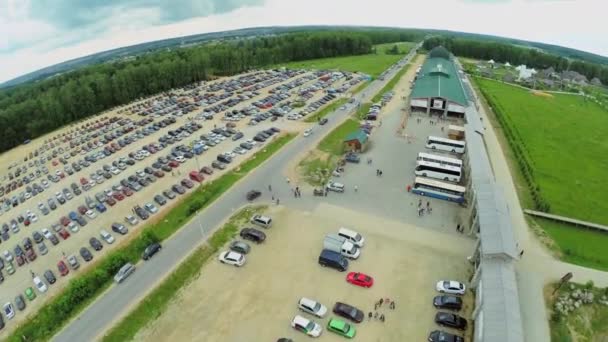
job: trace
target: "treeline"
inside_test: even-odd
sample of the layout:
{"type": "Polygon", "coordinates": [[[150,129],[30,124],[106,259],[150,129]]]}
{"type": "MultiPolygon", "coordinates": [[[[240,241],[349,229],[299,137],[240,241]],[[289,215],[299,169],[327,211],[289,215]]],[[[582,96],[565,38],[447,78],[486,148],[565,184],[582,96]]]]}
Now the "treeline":
{"type": "Polygon", "coordinates": [[[387,31],[361,32],[327,32],[299,33],[207,44],[196,47],[160,52],[137,57],[132,60],[91,66],[35,83],[20,86],[0,92],[0,134],[4,137],[0,141],[0,152],[16,146],[25,140],[37,137],[64,125],[116,106],[128,103],[136,99],[207,79],[212,75],[220,76],[237,74],[254,68],[280,63],[310,59],[371,53],[374,42],[384,43],[410,35],[387,31]]]}
{"type": "Polygon", "coordinates": [[[596,77],[604,84],[608,84],[608,67],[598,64],[575,60],[570,60],[556,55],[545,53],[537,49],[520,47],[509,44],[475,40],[439,36],[426,39],[423,45],[425,49],[429,50],[437,46],[442,45],[455,55],[472,58],[487,60],[492,59],[498,62],[504,63],[508,62],[513,65],[525,64],[526,66],[541,69],[552,67],[557,71],[569,70],[574,71],[586,76],[590,80],[596,77]]]}

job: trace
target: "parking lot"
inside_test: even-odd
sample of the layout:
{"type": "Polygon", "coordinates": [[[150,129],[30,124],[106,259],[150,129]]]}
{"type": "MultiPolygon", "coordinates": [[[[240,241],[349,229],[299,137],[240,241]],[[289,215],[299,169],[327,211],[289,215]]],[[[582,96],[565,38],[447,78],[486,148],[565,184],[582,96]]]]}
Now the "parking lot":
{"type": "MultiPolygon", "coordinates": [[[[291,73],[265,71],[252,73],[185,88],[107,112],[88,120],[52,133],[3,154],[1,165],[12,166],[1,169],[3,194],[0,220],[3,235],[0,250],[8,252],[13,259],[10,263],[2,254],[3,279],[0,303],[11,301],[29,287],[34,287],[32,276],[39,276],[49,289],[45,294],[35,289],[38,298],[28,303],[24,313],[33,312],[50,295],[56,294],[73,277],[96,261],[100,255],[129,239],[141,224],[142,217],[137,224],[127,223],[126,216],[151,215],[151,221],[179,199],[179,193],[199,184],[195,179],[203,176],[205,182],[234,167],[277,134],[260,133],[275,126],[278,130],[301,131],[306,127],[304,123],[286,118],[295,110],[287,103],[304,98],[309,105],[327,97],[318,109],[332,100],[328,98],[327,89],[346,91],[357,76],[330,77],[320,83],[325,74],[300,71],[291,73]],[[77,270],[70,268],[66,277],[60,276],[57,263],[68,259],[73,254],[82,266],[77,270]],[[25,237],[34,240],[33,233],[49,231],[29,249],[23,247],[25,237]],[[130,231],[125,237],[111,229],[113,222],[125,225],[130,231]],[[103,228],[118,240],[111,245],[104,242],[99,233],[103,228]],[[86,263],[79,252],[83,246],[93,254],[92,263],[86,263]],[[94,251],[89,241],[93,236],[103,243],[102,251],[94,251]],[[51,285],[43,275],[47,269],[53,272],[58,281],[51,285]],[[219,164],[218,154],[229,154],[234,161],[219,164]],[[207,166],[214,174],[189,175],[207,166]],[[136,205],[145,208],[146,203],[152,203],[138,215],[133,210],[136,205]],[[18,257],[17,244],[31,258],[18,257]],[[9,275],[8,268],[13,268],[15,272],[9,275]],[[50,198],[57,209],[52,209],[50,198]],[[233,140],[240,133],[242,138],[233,140]],[[46,249],[37,244],[41,241],[46,249]],[[57,237],[57,246],[52,242],[57,237]]],[[[6,333],[26,315],[18,313],[2,333],[6,333]]],[[[296,111],[302,117],[313,112],[302,113],[308,106],[296,111]]]]}
{"type": "MultiPolygon", "coordinates": [[[[457,235],[417,227],[413,225],[324,203],[316,206],[313,211],[294,210],[281,206],[272,206],[266,214],[274,218],[273,226],[266,230],[267,238],[263,244],[253,246],[244,266],[239,268],[222,264],[214,257],[201,269],[201,276],[179,294],[163,315],[135,337],[137,341],[160,340],[242,341],[273,341],[280,337],[288,337],[297,340],[307,339],[305,335],[291,328],[290,320],[298,314],[319,323],[324,330],[319,340],[342,341],[341,337],[325,330],[329,317],[337,317],[330,312],[335,302],[339,301],[355,306],[366,313],[364,322],[355,325],[358,341],[421,341],[426,339],[430,331],[439,328],[432,321],[437,310],[432,306],[436,282],[441,279],[467,280],[470,273],[466,259],[473,248],[473,241],[457,235]],[[323,239],[326,234],[337,231],[341,227],[348,227],[362,234],[366,240],[359,259],[350,262],[348,272],[355,271],[367,273],[375,279],[372,288],[357,287],[345,281],[346,273],[318,266],[317,259],[323,247],[323,239]],[[328,314],[321,319],[299,311],[296,304],[302,296],[317,300],[328,308],[328,314]],[[384,324],[377,319],[368,320],[367,313],[374,310],[374,303],[380,298],[389,298],[397,303],[394,311],[383,305],[377,312],[386,316],[384,324]]],[[[472,295],[467,293],[464,299],[464,307],[460,314],[467,318],[472,307],[472,295]]]]}

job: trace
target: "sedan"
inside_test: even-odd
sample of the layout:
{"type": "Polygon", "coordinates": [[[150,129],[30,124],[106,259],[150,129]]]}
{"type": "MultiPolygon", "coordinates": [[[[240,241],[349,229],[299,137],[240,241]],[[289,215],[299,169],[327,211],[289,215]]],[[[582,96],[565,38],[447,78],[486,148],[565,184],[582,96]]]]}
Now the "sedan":
{"type": "Polygon", "coordinates": [[[219,258],[218,258],[220,262],[228,264],[239,267],[245,264],[245,259],[244,255],[237,252],[231,251],[226,251],[221,253],[220,252],[219,258]]]}
{"type": "Polygon", "coordinates": [[[3,311],[5,315],[9,320],[13,318],[15,316],[15,312],[13,307],[11,303],[10,302],[6,302],[3,307],[3,311]]]}
{"type": "Polygon", "coordinates": [[[149,259],[163,248],[162,247],[159,243],[152,243],[146,247],[142,255],[142,259],[144,260],[148,260],[149,259]]]}
{"type": "Polygon", "coordinates": [[[46,292],[48,289],[46,285],[40,278],[40,277],[37,276],[33,278],[33,281],[36,288],[42,293],[46,292]]]}
{"type": "Polygon", "coordinates": [[[437,283],[436,288],[437,291],[443,293],[453,294],[464,295],[465,291],[466,290],[465,285],[458,281],[442,280],[437,283]]]}
{"type": "Polygon", "coordinates": [[[347,338],[353,338],[356,334],[356,329],[351,325],[341,320],[335,318],[331,318],[327,326],[327,330],[347,338]]]}
{"type": "Polygon", "coordinates": [[[145,209],[152,214],[157,213],[158,211],[157,207],[154,204],[150,203],[146,203],[144,206],[145,209]]]}
{"type": "Polygon", "coordinates": [[[69,272],[69,270],[66,264],[63,260],[62,260],[58,262],[57,265],[58,270],[61,276],[66,276],[69,272]]]}
{"type": "Polygon", "coordinates": [[[250,250],[250,248],[249,244],[246,243],[241,241],[234,241],[230,244],[229,249],[231,250],[241,254],[248,254],[250,250]]]}
{"type": "Polygon", "coordinates": [[[89,242],[90,246],[96,251],[98,251],[103,249],[103,245],[102,244],[97,238],[93,237],[89,239],[89,242]]]}
{"type": "Polygon", "coordinates": [[[352,284],[355,285],[362,287],[370,288],[373,284],[374,283],[373,278],[365,274],[356,272],[351,272],[347,274],[346,279],[347,282],[352,284]]]}
{"type": "Polygon", "coordinates": [[[164,190],[162,194],[164,194],[162,195],[169,199],[173,199],[177,196],[176,195],[173,191],[169,190],[164,190]]]}
{"type": "Polygon", "coordinates": [[[435,330],[430,333],[428,339],[429,342],[464,342],[464,340],[462,337],[448,333],[443,331],[435,330]]]}
{"type": "Polygon", "coordinates": [[[190,189],[194,187],[194,183],[188,179],[184,179],[181,181],[181,185],[189,189],[190,189]]]}
{"type": "Polygon", "coordinates": [[[446,309],[458,311],[461,310],[463,303],[461,298],[456,296],[448,295],[438,296],[434,297],[433,301],[433,305],[438,309],[446,309]]]}
{"type": "Polygon", "coordinates": [[[166,200],[163,196],[159,195],[157,195],[154,197],[154,201],[158,204],[161,205],[161,206],[166,204],[167,201],[166,200]]]}
{"type": "Polygon", "coordinates": [[[43,275],[44,275],[44,277],[47,281],[49,284],[53,284],[56,282],[56,278],[54,274],[51,270],[46,270],[43,275]]]}
{"type": "Polygon", "coordinates": [[[248,192],[247,191],[246,198],[248,201],[252,201],[256,199],[261,196],[261,192],[257,190],[252,190],[248,192]]]}
{"type": "Polygon", "coordinates": [[[435,317],[435,322],[439,325],[449,327],[460,330],[465,330],[467,326],[467,321],[460,316],[455,314],[443,312],[438,312],[435,317]]]}
{"type": "Polygon", "coordinates": [[[86,247],[82,247],[79,252],[80,252],[81,257],[87,262],[88,262],[93,259],[93,255],[91,253],[86,247]]]}
{"type": "Polygon", "coordinates": [[[333,312],[337,315],[348,319],[354,322],[359,323],[363,321],[364,317],[364,313],[357,308],[345,303],[336,302],[333,308],[333,312]]]}
{"type": "Polygon", "coordinates": [[[186,190],[183,186],[176,184],[177,185],[173,185],[172,190],[180,195],[185,193],[186,191],[186,190]]]}
{"type": "Polygon", "coordinates": [[[323,318],[327,311],[326,307],[320,303],[314,300],[308,298],[302,297],[298,303],[298,307],[300,310],[313,315],[320,318],[323,318]]]}
{"type": "Polygon", "coordinates": [[[297,315],[292,319],[291,324],[292,328],[313,337],[319,337],[322,331],[322,327],[318,324],[301,316],[297,315]]]}
{"type": "Polygon", "coordinates": [[[21,294],[20,294],[15,297],[15,304],[17,308],[19,311],[23,311],[26,307],[26,304],[24,298],[21,294]]]}
{"type": "Polygon", "coordinates": [[[249,240],[257,243],[261,243],[264,242],[266,237],[265,233],[259,230],[252,228],[243,228],[240,232],[240,237],[246,240],[249,240]]]}

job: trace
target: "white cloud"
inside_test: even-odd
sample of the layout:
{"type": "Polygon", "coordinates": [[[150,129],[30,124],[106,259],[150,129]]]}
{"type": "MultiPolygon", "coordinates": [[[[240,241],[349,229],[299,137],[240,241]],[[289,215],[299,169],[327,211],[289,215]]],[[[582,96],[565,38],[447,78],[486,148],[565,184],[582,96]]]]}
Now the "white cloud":
{"type": "Polygon", "coordinates": [[[491,34],[561,45],[601,54],[608,55],[608,25],[604,25],[603,10],[605,4],[598,0],[564,1],[504,1],[420,0],[416,1],[394,0],[267,0],[262,7],[244,7],[226,14],[190,19],[167,25],[153,26],[162,14],[156,8],[141,8],[136,11],[123,11],[119,8],[106,20],[101,21],[85,32],[86,41],[78,41],[81,32],[57,32],[50,28],[41,28],[44,23],[22,20],[20,29],[10,28],[6,32],[5,22],[0,20],[0,32],[2,36],[12,35],[13,41],[32,42],[31,46],[11,53],[0,53],[0,82],[36,69],[81,56],[118,47],[161,39],[207,32],[259,26],[326,25],[360,25],[431,28],[491,34]],[[46,42],[40,42],[39,37],[57,37],[46,42]],[[53,48],[67,41],[67,47],[53,48]]]}

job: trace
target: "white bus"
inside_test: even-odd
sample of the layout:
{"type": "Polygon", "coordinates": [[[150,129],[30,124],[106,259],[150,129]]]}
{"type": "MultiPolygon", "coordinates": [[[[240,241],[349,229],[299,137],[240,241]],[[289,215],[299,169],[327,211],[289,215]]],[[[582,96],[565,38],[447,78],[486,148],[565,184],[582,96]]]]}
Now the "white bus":
{"type": "Polygon", "coordinates": [[[422,161],[439,163],[445,165],[455,166],[461,168],[463,167],[463,163],[462,160],[454,158],[446,157],[439,155],[421,152],[419,153],[418,154],[417,161],[422,161]]]}
{"type": "Polygon", "coordinates": [[[437,163],[434,162],[418,161],[414,172],[418,176],[428,177],[438,179],[455,182],[459,182],[461,178],[461,168],[459,167],[437,163]]]}
{"type": "Polygon", "coordinates": [[[415,180],[414,185],[411,191],[416,194],[460,203],[464,203],[464,195],[466,191],[466,188],[458,185],[455,185],[442,182],[421,177],[416,177],[415,180]]]}
{"type": "Polygon", "coordinates": [[[440,150],[457,153],[461,154],[465,152],[465,142],[463,141],[449,139],[438,137],[433,136],[429,136],[427,139],[426,147],[435,150],[435,149],[440,150]]]}

